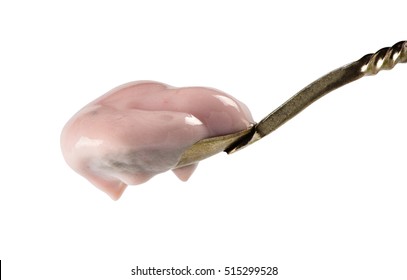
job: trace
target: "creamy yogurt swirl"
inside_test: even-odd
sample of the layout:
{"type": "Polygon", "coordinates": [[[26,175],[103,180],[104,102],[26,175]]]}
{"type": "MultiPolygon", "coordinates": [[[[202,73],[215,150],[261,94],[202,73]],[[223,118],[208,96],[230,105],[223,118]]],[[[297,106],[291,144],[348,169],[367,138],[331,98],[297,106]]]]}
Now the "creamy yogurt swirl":
{"type": "Polygon", "coordinates": [[[61,134],[61,148],[64,157],[69,166],[115,200],[121,196],[127,185],[134,185],[143,183],[159,173],[171,170],[182,180],[186,181],[191,175],[195,169],[197,164],[193,164],[179,168],[175,168],[183,152],[189,147],[198,141],[206,138],[228,134],[240,131],[249,127],[253,120],[249,110],[244,104],[231,96],[218,90],[204,87],[191,87],[177,88],[162,83],[147,81],[139,81],[125,84],[113,89],[89,104],[74,115],[65,126],[61,134]]]}

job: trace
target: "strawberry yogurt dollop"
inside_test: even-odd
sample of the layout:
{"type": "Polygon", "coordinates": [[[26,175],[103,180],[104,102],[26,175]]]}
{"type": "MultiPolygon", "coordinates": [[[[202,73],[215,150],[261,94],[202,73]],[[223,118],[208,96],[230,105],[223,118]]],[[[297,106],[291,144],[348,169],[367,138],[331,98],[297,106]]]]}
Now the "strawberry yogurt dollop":
{"type": "Polygon", "coordinates": [[[69,166],[115,200],[119,199],[127,185],[135,185],[143,183],[158,174],[172,169],[179,179],[186,181],[196,168],[197,163],[186,166],[176,168],[178,161],[185,150],[198,141],[206,138],[233,133],[246,129],[254,122],[248,108],[242,103],[228,94],[215,89],[200,87],[191,87],[177,88],[162,83],[146,81],[139,81],[125,84],[113,89],[87,105],[73,116],[64,127],[61,136],[61,147],[63,155],[69,166]]]}

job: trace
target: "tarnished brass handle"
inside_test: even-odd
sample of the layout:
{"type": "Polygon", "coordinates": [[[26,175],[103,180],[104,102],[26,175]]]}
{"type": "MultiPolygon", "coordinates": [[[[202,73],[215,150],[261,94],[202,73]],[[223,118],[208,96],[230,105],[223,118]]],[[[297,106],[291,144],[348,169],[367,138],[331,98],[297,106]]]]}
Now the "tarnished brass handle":
{"type": "Polygon", "coordinates": [[[338,88],[365,76],[377,74],[380,70],[390,70],[398,63],[403,63],[407,62],[407,41],[401,41],[391,47],[384,48],[373,54],[369,54],[354,62],[337,69],[327,74],[309,85],[288,100],[258,123],[254,128],[254,133],[250,138],[242,139],[229,146],[226,150],[229,154],[253,143],[267,135],[282,125],[321,97],[338,88]]]}

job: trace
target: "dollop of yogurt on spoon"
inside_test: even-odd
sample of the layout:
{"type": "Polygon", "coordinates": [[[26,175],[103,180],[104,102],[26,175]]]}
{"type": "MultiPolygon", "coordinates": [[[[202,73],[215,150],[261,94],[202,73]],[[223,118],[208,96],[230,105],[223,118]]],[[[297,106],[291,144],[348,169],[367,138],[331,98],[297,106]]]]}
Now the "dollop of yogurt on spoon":
{"type": "Polygon", "coordinates": [[[137,185],[145,182],[157,174],[170,170],[174,172],[180,180],[186,181],[195,170],[197,163],[186,166],[175,168],[183,152],[192,145],[202,139],[234,133],[246,129],[254,122],[248,108],[241,102],[229,95],[218,90],[204,87],[191,87],[177,88],[162,83],[147,81],[139,81],[125,84],[113,89],[87,105],[73,116],[66,124],[61,134],[61,147],[64,158],[70,167],[115,200],[119,199],[128,185],[137,185]]]}

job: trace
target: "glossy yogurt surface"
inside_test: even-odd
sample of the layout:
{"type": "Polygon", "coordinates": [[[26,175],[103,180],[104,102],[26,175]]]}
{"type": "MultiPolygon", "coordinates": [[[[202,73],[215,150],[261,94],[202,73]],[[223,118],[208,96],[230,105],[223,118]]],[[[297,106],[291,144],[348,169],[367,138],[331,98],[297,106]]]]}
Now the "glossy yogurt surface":
{"type": "Polygon", "coordinates": [[[175,168],[183,151],[201,139],[237,132],[246,129],[253,121],[251,114],[245,105],[231,96],[218,90],[204,87],[191,87],[177,88],[162,83],[145,81],[127,83],[115,88],[87,105],[73,116],[64,127],[61,136],[61,146],[64,157],[69,166],[115,200],[121,196],[127,185],[136,185],[145,182],[157,174],[171,170],[182,180],[186,181],[191,175],[195,169],[197,164],[193,164],[179,168],[175,168]]]}

